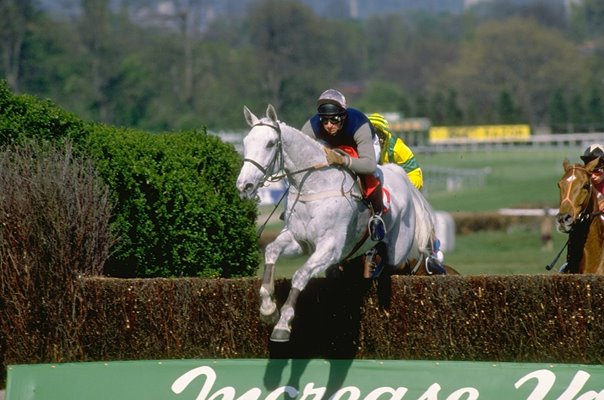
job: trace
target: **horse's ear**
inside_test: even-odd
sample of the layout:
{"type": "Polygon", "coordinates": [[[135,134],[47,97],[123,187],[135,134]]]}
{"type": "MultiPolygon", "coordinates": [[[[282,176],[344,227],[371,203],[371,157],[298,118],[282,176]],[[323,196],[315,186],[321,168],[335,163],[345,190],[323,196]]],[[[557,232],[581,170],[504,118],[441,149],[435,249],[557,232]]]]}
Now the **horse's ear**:
{"type": "Polygon", "coordinates": [[[563,162],[563,165],[564,171],[567,171],[571,166],[569,161],[566,157],[563,162]]]}
{"type": "Polygon", "coordinates": [[[599,164],[600,160],[599,158],[596,158],[594,159],[585,165],[586,169],[591,172],[599,164]]]}
{"type": "Polygon", "coordinates": [[[243,109],[245,118],[249,126],[252,127],[258,122],[258,118],[244,105],[244,107],[243,109]]]}
{"type": "Polygon", "coordinates": [[[269,104],[266,111],[266,116],[274,122],[278,123],[278,119],[276,111],[274,107],[270,104],[269,104]]]}

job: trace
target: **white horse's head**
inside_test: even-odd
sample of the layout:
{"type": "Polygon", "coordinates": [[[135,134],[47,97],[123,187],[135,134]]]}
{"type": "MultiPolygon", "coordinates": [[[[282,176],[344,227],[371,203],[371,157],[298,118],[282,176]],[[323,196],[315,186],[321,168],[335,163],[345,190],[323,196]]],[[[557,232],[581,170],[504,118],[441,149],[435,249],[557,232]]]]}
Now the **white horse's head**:
{"type": "Polygon", "coordinates": [[[269,104],[266,113],[266,117],[259,119],[244,105],[244,115],[248,124],[252,128],[243,141],[244,149],[244,163],[238,177],[236,184],[240,197],[250,199],[256,197],[258,188],[272,175],[280,169],[279,163],[282,161],[281,146],[280,124],[278,120],[276,112],[273,106],[269,104]]]}

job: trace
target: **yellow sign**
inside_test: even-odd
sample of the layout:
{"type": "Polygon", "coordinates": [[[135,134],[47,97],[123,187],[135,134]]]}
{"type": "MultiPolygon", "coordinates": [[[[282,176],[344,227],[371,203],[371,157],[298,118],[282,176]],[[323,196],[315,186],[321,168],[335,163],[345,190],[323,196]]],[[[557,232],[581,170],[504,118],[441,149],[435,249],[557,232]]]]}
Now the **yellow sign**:
{"type": "Polygon", "coordinates": [[[438,143],[472,141],[528,141],[530,137],[530,125],[485,125],[483,126],[463,126],[455,127],[439,126],[430,128],[429,137],[431,143],[438,143]]]}

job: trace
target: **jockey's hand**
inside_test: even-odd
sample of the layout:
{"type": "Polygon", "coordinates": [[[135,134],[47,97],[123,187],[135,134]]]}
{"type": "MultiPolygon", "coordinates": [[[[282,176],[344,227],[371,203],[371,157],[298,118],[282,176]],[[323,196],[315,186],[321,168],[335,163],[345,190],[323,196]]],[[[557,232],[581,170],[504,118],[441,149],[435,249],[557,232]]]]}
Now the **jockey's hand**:
{"type": "Polygon", "coordinates": [[[324,149],[326,156],[327,161],[329,165],[347,165],[345,157],[341,155],[337,152],[333,150],[326,147],[324,149]]]}

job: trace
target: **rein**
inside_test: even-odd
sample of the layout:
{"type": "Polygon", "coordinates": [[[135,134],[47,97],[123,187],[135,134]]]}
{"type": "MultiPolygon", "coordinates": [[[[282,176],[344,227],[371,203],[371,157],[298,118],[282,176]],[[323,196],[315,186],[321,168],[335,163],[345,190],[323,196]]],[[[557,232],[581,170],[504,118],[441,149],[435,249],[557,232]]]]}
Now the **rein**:
{"type": "MultiPolygon", "coordinates": [[[[571,191],[573,185],[571,182],[568,186],[566,194],[564,198],[560,203],[560,207],[565,203],[569,203],[571,208],[573,212],[573,216],[574,220],[573,225],[582,223],[589,219],[602,213],[599,211],[588,213],[583,212],[580,208],[579,211],[570,197],[571,191]]],[[[575,170],[580,170],[586,173],[590,181],[588,197],[590,202],[593,202],[593,185],[591,181],[591,172],[585,168],[579,165],[575,165],[571,167],[573,172],[572,177],[576,176],[575,175],[575,170]]]]}
{"type": "MultiPolygon", "coordinates": [[[[282,179],[287,175],[284,174],[271,176],[270,171],[282,171],[284,166],[283,146],[282,145],[281,129],[279,124],[272,124],[260,121],[252,126],[254,127],[259,126],[267,126],[273,128],[278,134],[278,143],[277,141],[278,150],[275,154],[275,156],[266,168],[256,161],[249,158],[244,158],[243,161],[251,163],[263,173],[263,182],[269,181],[272,182],[276,182],[282,179]],[[277,164],[278,159],[278,168],[274,168],[277,164]]],[[[308,171],[312,171],[327,167],[330,165],[326,163],[317,164],[288,173],[294,175],[308,171]]]]}
{"type": "MultiPolygon", "coordinates": [[[[272,174],[273,171],[284,171],[284,159],[282,141],[282,132],[279,123],[273,124],[261,120],[252,126],[266,126],[274,129],[278,134],[278,140],[277,142],[278,150],[272,160],[268,163],[267,167],[263,167],[260,163],[253,159],[249,158],[244,158],[243,161],[252,164],[263,173],[262,182],[277,182],[286,177],[285,173],[277,175],[272,174]]],[[[310,171],[318,170],[330,166],[326,163],[321,164],[317,164],[288,173],[290,175],[294,175],[310,171]]],[[[266,220],[258,230],[258,234],[261,234],[270,219],[278,207],[289,191],[289,186],[279,200],[269,215],[266,220]]],[[[300,197],[300,193],[297,193],[296,202],[300,197]]]]}
{"type": "MultiPolygon", "coordinates": [[[[568,186],[565,198],[561,201],[560,206],[566,202],[569,203],[573,212],[573,220],[569,234],[569,237],[565,245],[561,250],[560,253],[568,246],[567,258],[567,262],[564,267],[564,272],[571,273],[582,273],[580,270],[580,264],[583,257],[583,250],[587,239],[589,227],[595,217],[603,213],[596,208],[597,202],[594,195],[594,186],[591,180],[592,172],[579,165],[574,165],[572,168],[572,177],[575,177],[575,170],[584,171],[588,177],[589,183],[589,187],[588,200],[585,206],[576,207],[569,196],[574,182],[571,182],[568,186]]],[[[559,253],[556,257],[546,268],[551,269],[560,256],[559,253]]]]}

